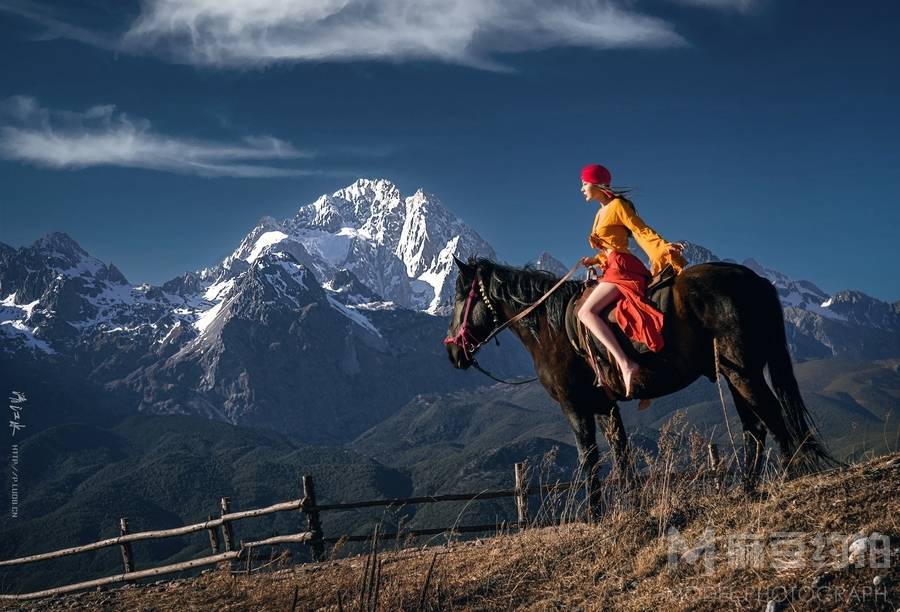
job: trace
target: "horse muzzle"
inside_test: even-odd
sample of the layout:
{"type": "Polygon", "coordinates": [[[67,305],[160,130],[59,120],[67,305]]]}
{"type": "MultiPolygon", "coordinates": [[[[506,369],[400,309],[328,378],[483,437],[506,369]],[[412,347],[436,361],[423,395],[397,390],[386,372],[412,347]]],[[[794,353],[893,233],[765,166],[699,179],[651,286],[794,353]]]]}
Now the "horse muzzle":
{"type": "Polygon", "coordinates": [[[458,344],[446,342],[448,357],[451,363],[455,368],[464,370],[469,368],[473,364],[473,359],[468,355],[472,355],[472,351],[463,350],[458,344]]]}

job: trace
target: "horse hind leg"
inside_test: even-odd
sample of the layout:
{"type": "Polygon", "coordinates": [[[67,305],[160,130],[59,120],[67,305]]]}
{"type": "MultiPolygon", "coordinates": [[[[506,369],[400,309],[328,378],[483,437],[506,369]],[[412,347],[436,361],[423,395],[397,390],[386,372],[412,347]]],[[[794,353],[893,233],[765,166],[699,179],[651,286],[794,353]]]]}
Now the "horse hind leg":
{"type": "MultiPolygon", "coordinates": [[[[782,467],[786,467],[791,459],[794,451],[788,429],[782,413],[780,404],[766,382],[761,366],[758,370],[742,375],[732,371],[725,374],[733,388],[733,392],[736,406],[742,406],[742,409],[753,414],[753,418],[762,422],[765,427],[773,436],[778,445],[781,456],[782,467]]],[[[765,439],[763,434],[761,441],[765,439]]]]}
{"type": "Polygon", "coordinates": [[[740,337],[723,342],[717,339],[718,354],[718,365],[722,374],[726,377],[739,415],[743,424],[746,460],[745,487],[752,489],[757,482],[762,463],[762,454],[764,450],[766,430],[772,434],[779,448],[783,460],[793,454],[790,437],[779,402],[766,382],[764,375],[765,364],[763,347],[740,337]]]}
{"type": "Polygon", "coordinates": [[[744,452],[744,466],[743,485],[746,491],[753,491],[758,483],[761,470],[767,432],[765,426],[743,391],[745,385],[737,386],[726,376],[738,415],[742,424],[742,440],[744,452]]]}

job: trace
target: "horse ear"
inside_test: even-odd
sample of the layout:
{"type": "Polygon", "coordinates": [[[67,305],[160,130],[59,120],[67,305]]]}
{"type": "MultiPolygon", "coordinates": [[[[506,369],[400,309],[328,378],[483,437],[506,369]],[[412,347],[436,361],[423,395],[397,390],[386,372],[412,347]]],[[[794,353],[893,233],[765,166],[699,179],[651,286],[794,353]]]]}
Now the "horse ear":
{"type": "Polygon", "coordinates": [[[465,263],[459,259],[454,255],[453,259],[455,263],[459,269],[463,274],[467,274],[471,272],[472,267],[465,263]]]}

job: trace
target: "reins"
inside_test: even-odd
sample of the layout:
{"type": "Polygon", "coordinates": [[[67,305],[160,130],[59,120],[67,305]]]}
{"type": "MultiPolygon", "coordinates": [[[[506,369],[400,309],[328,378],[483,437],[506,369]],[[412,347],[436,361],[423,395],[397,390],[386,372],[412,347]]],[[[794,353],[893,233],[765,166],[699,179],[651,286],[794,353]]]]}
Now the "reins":
{"type": "Polygon", "coordinates": [[[522,311],[518,313],[491,332],[485,340],[477,346],[479,347],[488,342],[508,326],[521,320],[539,306],[547,299],[573,275],[581,266],[580,262],[574,265],[555,285],[536,301],[522,311]]]}
{"type": "Polygon", "coordinates": [[[490,378],[497,382],[498,382],[510,385],[520,385],[527,384],[533,382],[537,380],[537,377],[521,381],[509,381],[501,379],[495,376],[488,371],[481,367],[477,360],[473,358],[472,362],[472,366],[479,371],[490,378]]]}
{"type": "Polygon", "coordinates": [[[480,292],[487,307],[491,312],[496,322],[498,320],[496,311],[488,298],[483,285],[478,276],[477,271],[468,295],[461,326],[455,335],[444,340],[444,344],[453,344],[460,347],[466,357],[472,360],[472,364],[476,369],[495,381],[512,385],[519,385],[534,382],[537,378],[514,382],[500,379],[481,367],[474,356],[477,351],[509,326],[521,320],[543,303],[577,271],[581,265],[580,261],[574,265],[558,282],[536,301],[497,327],[483,340],[479,342],[468,329],[469,317],[476,294],[476,288],[480,292]]]}

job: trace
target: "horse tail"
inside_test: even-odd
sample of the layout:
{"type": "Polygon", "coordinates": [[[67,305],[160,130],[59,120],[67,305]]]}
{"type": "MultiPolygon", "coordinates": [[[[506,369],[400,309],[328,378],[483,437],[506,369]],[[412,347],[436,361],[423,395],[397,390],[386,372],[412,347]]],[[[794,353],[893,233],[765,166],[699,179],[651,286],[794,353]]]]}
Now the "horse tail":
{"type": "Polygon", "coordinates": [[[771,305],[772,315],[772,334],[766,357],[771,383],[782,410],[789,440],[793,449],[793,456],[784,458],[785,466],[789,473],[811,473],[823,467],[831,467],[844,465],[832,456],[817,436],[818,432],[813,419],[802,397],[795,377],[788,347],[782,307],[775,288],[769,281],[764,282],[772,296],[767,301],[771,305]]]}

